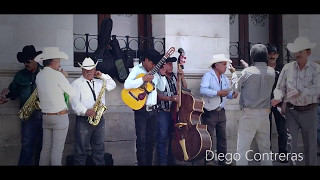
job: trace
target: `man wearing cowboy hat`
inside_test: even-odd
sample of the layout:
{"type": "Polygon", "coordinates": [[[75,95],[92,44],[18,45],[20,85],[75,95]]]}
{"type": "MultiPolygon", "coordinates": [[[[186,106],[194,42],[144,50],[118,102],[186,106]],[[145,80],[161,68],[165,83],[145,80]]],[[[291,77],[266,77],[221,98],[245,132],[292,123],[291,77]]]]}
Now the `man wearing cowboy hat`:
{"type": "MultiPolygon", "coordinates": [[[[311,43],[307,37],[299,37],[295,39],[294,43],[288,43],[287,46],[288,50],[294,54],[296,61],[286,64],[281,71],[274,93],[274,98],[271,102],[272,106],[275,106],[284,99],[286,99],[287,105],[285,114],[288,130],[292,137],[292,146],[291,153],[297,153],[297,146],[298,134],[300,127],[302,133],[304,149],[304,159],[306,165],[317,165],[317,114],[318,98],[320,94],[320,65],[314,62],[307,60],[311,53],[311,49],[315,47],[316,43],[311,43]]],[[[291,158],[293,164],[295,164],[294,159],[291,158]]]]}
{"type": "MultiPolygon", "coordinates": [[[[33,59],[39,54],[43,51],[36,51],[34,45],[28,45],[23,48],[22,52],[17,52],[17,58],[19,62],[24,64],[25,68],[16,73],[15,77],[11,83],[8,88],[2,90],[0,100],[0,104],[6,103],[9,97],[12,101],[18,97],[20,98],[20,108],[22,107],[36,88],[36,84],[35,82],[36,76],[43,67],[33,59]]],[[[41,110],[35,110],[27,121],[21,121],[21,148],[19,160],[18,165],[24,166],[25,165],[39,165],[39,161],[42,144],[42,115],[41,110]]]]}
{"type": "MultiPolygon", "coordinates": [[[[102,116],[98,125],[94,127],[88,121],[89,115],[94,117],[96,112],[92,109],[100,92],[104,81],[106,82],[106,90],[109,91],[113,90],[116,86],[115,81],[108,75],[96,70],[97,63],[96,63],[89,57],[85,58],[82,64],[78,63],[82,70],[82,76],[74,81],[73,81],[71,85],[75,90],[75,96],[70,102],[72,108],[76,114],[75,140],[74,159],[74,165],[81,166],[86,165],[87,153],[86,149],[90,144],[92,149],[92,153],[93,161],[97,166],[105,165],[104,157],[105,151],[104,145],[105,131],[105,121],[103,116],[102,116]],[[100,78],[96,80],[94,77],[100,78]]],[[[105,106],[105,95],[102,95],[102,102],[105,106]]]]}
{"type": "Polygon", "coordinates": [[[137,157],[138,166],[151,166],[153,161],[153,152],[156,140],[158,112],[157,111],[157,90],[164,91],[166,83],[166,79],[164,76],[166,70],[164,65],[159,71],[159,73],[151,74],[147,74],[155,68],[158,63],[162,58],[160,53],[154,49],[147,49],[143,54],[144,58],[143,58],[141,63],[133,67],[128,77],[124,83],[124,89],[138,88],[145,83],[150,82],[154,84],[155,89],[151,91],[148,95],[144,106],[140,109],[134,111],[134,115],[137,141],[136,139],[137,157]],[[140,74],[145,74],[143,77],[135,78],[140,74]]]}
{"type": "Polygon", "coordinates": [[[40,104],[43,115],[43,144],[41,153],[40,158],[40,165],[62,165],[62,156],[69,125],[68,108],[65,99],[65,93],[69,95],[70,101],[74,96],[74,91],[72,87],[67,79],[63,73],[59,71],[60,67],[60,60],[67,60],[68,56],[64,52],[60,52],[58,47],[47,47],[43,49],[43,53],[35,57],[36,62],[43,61],[44,69],[38,73],[37,77],[36,82],[38,89],[38,95],[40,100],[40,104]]]}
{"type": "Polygon", "coordinates": [[[239,153],[240,158],[236,161],[236,165],[248,165],[248,161],[251,160],[250,153],[252,156],[252,151],[250,148],[252,141],[255,138],[258,145],[260,155],[266,154],[270,156],[261,159],[261,165],[272,165],[272,160],[270,148],[270,123],[269,119],[271,94],[273,85],[275,81],[275,71],[271,66],[267,66],[268,56],[268,51],[265,45],[261,44],[255,44],[250,51],[250,55],[255,65],[243,69],[239,78],[237,76],[235,72],[232,73],[232,89],[238,92],[241,92],[240,97],[239,104],[242,111],[242,115],[238,123],[238,128],[237,153],[239,153]]]}
{"type": "MultiPolygon", "coordinates": [[[[213,56],[213,58],[209,63],[211,70],[205,73],[202,79],[200,86],[200,92],[205,102],[204,107],[205,111],[202,117],[202,121],[208,126],[208,131],[212,139],[214,136],[214,129],[216,130],[217,146],[217,154],[221,157],[225,157],[227,150],[226,127],[226,116],[224,106],[225,108],[225,102],[227,98],[230,99],[236,98],[238,94],[236,92],[230,91],[230,85],[229,80],[224,74],[227,68],[227,64],[232,62],[230,59],[226,58],[224,54],[218,54],[213,56]]],[[[230,162],[225,162],[225,158],[219,158],[218,161],[218,165],[226,165],[230,162]]]]}

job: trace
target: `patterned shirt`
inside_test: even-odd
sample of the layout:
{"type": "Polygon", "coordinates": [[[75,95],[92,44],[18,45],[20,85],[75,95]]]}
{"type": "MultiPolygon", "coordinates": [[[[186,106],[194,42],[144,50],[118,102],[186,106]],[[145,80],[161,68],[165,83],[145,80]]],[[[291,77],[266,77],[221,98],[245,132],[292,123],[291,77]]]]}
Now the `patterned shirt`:
{"type": "MultiPolygon", "coordinates": [[[[173,72],[171,75],[171,78],[168,78],[166,75],[167,84],[166,82],[165,90],[162,92],[159,91],[158,93],[160,93],[165,96],[172,96],[177,94],[176,88],[177,78],[174,74],[173,72]]],[[[160,106],[161,110],[168,111],[170,111],[170,106],[171,108],[172,101],[159,101],[158,104],[160,106]]]]}
{"type": "Polygon", "coordinates": [[[274,91],[274,99],[279,100],[286,99],[286,95],[295,89],[302,93],[301,95],[294,99],[290,98],[285,101],[297,106],[305,106],[314,103],[318,103],[318,98],[320,94],[320,65],[308,60],[305,66],[301,71],[296,61],[286,64],[283,68],[278,79],[277,85],[274,91]]]}

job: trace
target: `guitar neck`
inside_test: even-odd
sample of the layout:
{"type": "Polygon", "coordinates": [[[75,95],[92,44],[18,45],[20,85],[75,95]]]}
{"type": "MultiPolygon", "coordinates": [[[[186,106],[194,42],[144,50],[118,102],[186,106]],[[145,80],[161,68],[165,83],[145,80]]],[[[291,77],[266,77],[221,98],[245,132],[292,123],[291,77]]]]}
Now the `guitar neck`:
{"type": "Polygon", "coordinates": [[[157,71],[158,73],[158,71],[164,63],[168,57],[169,57],[174,53],[175,49],[174,47],[171,47],[167,52],[157,64],[152,70],[147,73],[150,75],[154,75],[157,71]]]}
{"type": "Polygon", "coordinates": [[[157,71],[158,73],[158,71],[164,63],[167,58],[163,57],[151,71],[150,70],[148,74],[150,75],[154,75],[157,71]]]}

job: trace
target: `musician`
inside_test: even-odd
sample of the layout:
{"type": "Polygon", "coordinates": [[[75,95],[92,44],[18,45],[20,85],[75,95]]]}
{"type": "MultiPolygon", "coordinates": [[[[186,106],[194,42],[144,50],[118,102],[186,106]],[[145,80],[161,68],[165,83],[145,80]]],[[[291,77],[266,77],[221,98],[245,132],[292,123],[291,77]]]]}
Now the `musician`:
{"type": "MultiPolygon", "coordinates": [[[[214,136],[214,129],[216,130],[217,146],[217,154],[224,157],[227,152],[226,124],[225,103],[227,98],[232,99],[237,97],[238,93],[230,91],[230,83],[228,78],[224,74],[227,68],[227,63],[233,63],[230,59],[226,58],[224,54],[218,54],[213,56],[213,58],[210,63],[211,70],[205,73],[202,79],[200,87],[200,93],[205,100],[204,113],[202,116],[203,123],[207,125],[208,131],[212,139],[214,136]],[[214,103],[216,98],[218,100],[216,105],[214,103]]],[[[226,165],[225,157],[218,159],[218,165],[226,165]]]]}
{"type": "MultiPolygon", "coordinates": [[[[306,165],[317,165],[317,114],[318,98],[320,94],[320,65],[314,62],[308,60],[308,58],[311,54],[311,49],[315,47],[316,43],[311,43],[307,37],[299,37],[295,39],[294,43],[288,43],[287,46],[288,50],[294,54],[296,61],[286,64],[281,71],[277,85],[274,91],[274,98],[271,102],[272,106],[275,106],[282,101],[283,98],[286,98],[287,104],[285,115],[288,129],[292,137],[292,146],[291,153],[297,153],[298,132],[300,132],[300,127],[302,133],[304,149],[304,159],[306,165]]],[[[291,163],[295,164],[294,159],[289,159],[291,163]]]]}
{"type": "MultiPolygon", "coordinates": [[[[251,142],[255,137],[260,154],[261,155],[265,153],[270,155],[270,126],[269,115],[271,106],[270,105],[270,99],[273,85],[275,81],[275,71],[271,66],[267,66],[268,56],[268,51],[265,45],[261,44],[255,44],[250,51],[250,55],[255,65],[243,69],[239,78],[236,73],[232,73],[232,87],[234,91],[241,92],[239,103],[242,115],[238,123],[238,130],[237,151],[240,155],[240,159],[236,161],[236,165],[248,165],[249,153],[251,142]]],[[[264,158],[260,161],[262,165],[272,165],[271,158],[264,158]]]]}
{"type": "MultiPolygon", "coordinates": [[[[36,88],[36,84],[35,82],[36,76],[42,67],[39,63],[38,63],[33,59],[39,54],[43,51],[36,51],[34,45],[28,45],[23,47],[22,52],[17,52],[17,58],[19,62],[24,64],[24,68],[16,73],[13,80],[9,86],[9,87],[2,90],[0,100],[0,104],[4,104],[8,101],[7,98],[14,100],[19,97],[20,101],[20,108],[23,107],[24,103],[28,100],[30,96],[36,88]]],[[[42,144],[42,115],[41,110],[35,110],[31,115],[29,119],[25,121],[21,121],[21,148],[18,166],[33,165],[39,165],[39,161],[42,144]]]]}
{"type": "MultiPolygon", "coordinates": [[[[71,84],[75,91],[75,96],[70,102],[72,108],[76,114],[75,140],[74,159],[74,165],[86,165],[87,153],[86,148],[91,145],[93,161],[96,165],[105,165],[104,157],[105,151],[104,145],[105,131],[105,120],[103,115],[97,125],[93,125],[88,122],[88,116],[94,117],[97,113],[92,109],[97,99],[102,88],[103,82],[104,80],[106,83],[106,90],[109,91],[113,90],[116,86],[115,82],[109,75],[101,73],[100,71],[96,71],[96,67],[98,63],[94,63],[94,61],[90,58],[85,58],[82,64],[78,63],[82,70],[82,76],[71,83],[71,84]],[[100,78],[96,80],[94,77],[100,78]]],[[[101,101],[105,105],[105,96],[103,93],[101,101]]]]}
{"type": "Polygon", "coordinates": [[[62,165],[61,161],[65,142],[68,130],[69,124],[68,110],[67,103],[65,99],[65,93],[68,95],[70,100],[74,97],[74,91],[72,87],[66,77],[67,73],[63,70],[59,71],[60,67],[60,60],[67,60],[68,56],[64,52],[60,52],[58,47],[47,47],[43,49],[43,53],[36,56],[35,61],[43,61],[44,68],[38,74],[36,79],[36,83],[38,88],[38,94],[40,102],[41,109],[43,114],[43,144],[41,153],[40,158],[40,165],[62,165]]]}
{"type": "MultiPolygon", "coordinates": [[[[286,122],[284,117],[278,109],[277,107],[271,107],[271,111],[269,115],[270,125],[270,142],[273,142],[271,141],[272,131],[272,114],[273,114],[275,121],[278,134],[278,147],[279,151],[277,152],[287,154],[287,149],[286,151],[288,137],[287,132],[286,122]]],[[[284,65],[277,61],[279,54],[277,48],[277,47],[270,45],[268,48],[268,66],[269,66],[275,69],[275,82],[272,89],[271,100],[274,96],[273,91],[275,88],[281,71],[284,65]]],[[[286,163],[289,162],[285,159],[279,159],[281,163],[286,163]]],[[[272,143],[270,143],[271,145],[272,147],[272,143]]]]}
{"type": "MultiPolygon", "coordinates": [[[[158,92],[158,100],[159,110],[158,117],[157,140],[156,147],[158,158],[158,162],[160,166],[175,165],[175,160],[172,154],[171,149],[172,134],[174,130],[173,124],[174,124],[170,110],[173,101],[175,102],[179,102],[179,98],[177,94],[177,76],[173,72],[173,62],[177,62],[177,58],[171,57],[166,59],[166,65],[165,63],[166,69],[165,76],[167,81],[165,89],[163,92],[158,92]]],[[[182,87],[187,88],[187,85],[182,68],[179,68],[179,76],[181,76],[181,82],[182,87]]]]}
{"type": "Polygon", "coordinates": [[[138,88],[145,83],[152,82],[156,88],[147,95],[147,99],[145,105],[140,109],[134,111],[135,121],[136,135],[137,137],[136,142],[137,156],[138,166],[144,166],[148,165],[151,166],[153,161],[153,150],[155,145],[157,130],[158,115],[157,108],[157,89],[164,92],[166,83],[165,72],[165,65],[158,71],[160,72],[153,75],[147,74],[147,73],[151,71],[162,58],[159,52],[154,49],[147,49],[144,53],[141,63],[133,67],[128,77],[124,83],[124,88],[127,89],[138,88]],[[135,78],[141,73],[145,74],[143,77],[135,78]]]}

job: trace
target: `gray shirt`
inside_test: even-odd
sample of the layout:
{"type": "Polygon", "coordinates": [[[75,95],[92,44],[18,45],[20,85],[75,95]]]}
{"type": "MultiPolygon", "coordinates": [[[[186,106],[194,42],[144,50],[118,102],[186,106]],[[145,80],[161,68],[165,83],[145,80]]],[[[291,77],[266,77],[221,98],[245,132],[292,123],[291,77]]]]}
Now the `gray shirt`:
{"type": "Polygon", "coordinates": [[[237,92],[241,92],[239,101],[240,109],[247,108],[260,109],[269,108],[271,107],[270,103],[270,99],[273,85],[275,80],[275,70],[271,67],[267,66],[267,63],[261,62],[256,62],[253,66],[243,69],[239,78],[237,76],[235,72],[232,75],[232,89],[237,92]]]}

